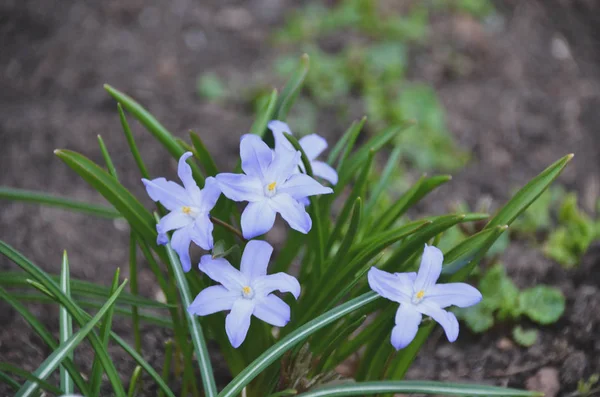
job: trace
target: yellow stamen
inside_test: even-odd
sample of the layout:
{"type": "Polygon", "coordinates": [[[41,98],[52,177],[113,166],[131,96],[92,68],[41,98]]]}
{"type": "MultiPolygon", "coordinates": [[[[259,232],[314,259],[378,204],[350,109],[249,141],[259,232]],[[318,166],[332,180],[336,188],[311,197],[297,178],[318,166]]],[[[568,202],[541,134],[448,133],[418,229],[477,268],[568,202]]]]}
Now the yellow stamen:
{"type": "Polygon", "coordinates": [[[267,185],[267,189],[272,192],[275,188],[276,186],[276,182],[273,182],[267,185]]]}
{"type": "Polygon", "coordinates": [[[418,299],[422,299],[425,293],[425,291],[423,290],[421,290],[417,292],[416,296],[418,299]]]}
{"type": "Polygon", "coordinates": [[[183,213],[186,214],[190,214],[192,210],[191,209],[189,206],[184,206],[182,209],[183,213]]]}
{"type": "Polygon", "coordinates": [[[252,289],[248,286],[244,286],[242,289],[243,293],[247,295],[251,293],[252,291],[252,289]]]}

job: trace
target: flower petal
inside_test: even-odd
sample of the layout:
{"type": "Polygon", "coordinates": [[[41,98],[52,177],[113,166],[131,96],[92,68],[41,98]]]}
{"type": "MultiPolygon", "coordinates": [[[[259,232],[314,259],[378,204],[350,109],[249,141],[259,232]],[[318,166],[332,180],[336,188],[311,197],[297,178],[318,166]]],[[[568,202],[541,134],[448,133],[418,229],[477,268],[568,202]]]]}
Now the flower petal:
{"type": "Polygon", "coordinates": [[[191,237],[193,242],[205,250],[211,250],[213,247],[213,238],[212,234],[214,227],[213,223],[212,223],[208,214],[204,214],[197,217],[194,223],[193,227],[191,231],[191,237]]]}
{"type": "Polygon", "coordinates": [[[266,172],[264,181],[268,183],[276,182],[278,188],[292,175],[297,171],[301,155],[299,151],[294,151],[280,150],[274,152],[273,160],[266,172]]]}
{"type": "Polygon", "coordinates": [[[334,193],[331,188],[323,186],[313,178],[305,174],[294,174],[277,189],[277,194],[284,193],[288,194],[296,200],[314,195],[334,193]]]}
{"type": "Polygon", "coordinates": [[[442,252],[436,247],[425,244],[425,248],[423,254],[421,262],[414,285],[414,291],[427,291],[427,289],[435,284],[442,270],[443,256],[442,252]]]}
{"type": "Polygon", "coordinates": [[[224,287],[233,292],[237,292],[241,296],[242,287],[248,286],[249,281],[240,271],[236,269],[224,258],[214,258],[210,255],[203,255],[199,265],[200,270],[213,280],[223,285],[224,287]]]}
{"type": "Polygon", "coordinates": [[[289,225],[293,229],[305,234],[309,232],[312,226],[312,221],[304,206],[287,194],[283,193],[278,193],[269,200],[268,203],[273,210],[279,213],[282,217],[289,225]]]}
{"type": "Polygon", "coordinates": [[[285,136],[284,134],[288,134],[293,135],[288,125],[284,122],[277,120],[272,120],[268,123],[268,127],[272,132],[274,137],[275,145],[275,150],[278,151],[282,150],[295,151],[295,149],[285,136]]]}
{"type": "Polygon", "coordinates": [[[159,234],[163,234],[169,231],[182,228],[193,223],[195,221],[191,217],[185,214],[179,210],[175,210],[161,218],[157,225],[157,231],[159,234]]]}
{"type": "Polygon", "coordinates": [[[398,350],[402,349],[410,344],[416,335],[419,326],[423,316],[409,304],[401,304],[396,313],[395,320],[396,326],[392,329],[391,338],[391,344],[398,350]]]}
{"type": "Polygon", "coordinates": [[[185,152],[180,158],[178,164],[178,175],[182,182],[187,192],[193,197],[198,197],[200,194],[200,190],[192,176],[192,172],[191,167],[187,164],[186,160],[193,155],[191,152],[185,152]]]}
{"type": "Polygon", "coordinates": [[[258,318],[263,321],[275,326],[282,327],[286,325],[289,322],[291,313],[290,308],[282,299],[274,295],[269,295],[264,298],[256,302],[253,314],[258,318]]]}
{"type": "Polygon", "coordinates": [[[273,251],[273,247],[265,241],[257,240],[253,240],[248,242],[242,255],[240,269],[243,274],[251,280],[261,276],[266,276],[269,261],[273,251]]]}
{"type": "Polygon", "coordinates": [[[151,199],[156,202],[159,202],[166,207],[169,211],[173,211],[179,209],[184,206],[190,201],[189,195],[183,187],[172,181],[168,181],[164,178],[158,178],[151,180],[149,180],[142,178],[142,182],[144,183],[147,192],[151,199]]]}
{"type": "Polygon", "coordinates": [[[459,325],[457,320],[454,314],[442,309],[436,305],[431,302],[424,301],[415,306],[421,313],[431,317],[438,323],[442,326],[449,341],[453,342],[457,339],[459,331],[459,325]]]}
{"type": "Polygon", "coordinates": [[[370,288],[384,298],[400,303],[402,302],[406,303],[410,302],[412,294],[412,283],[406,284],[396,275],[381,270],[372,266],[368,273],[368,281],[370,288]]]}
{"type": "Polygon", "coordinates": [[[331,183],[332,185],[336,185],[338,181],[338,175],[335,169],[328,164],[324,162],[320,161],[312,161],[311,164],[313,175],[324,179],[331,183]]]}
{"type": "Polygon", "coordinates": [[[169,241],[168,236],[166,233],[158,233],[157,235],[157,239],[156,241],[157,245],[166,245],[168,242],[169,241]]]}
{"type": "Polygon", "coordinates": [[[231,310],[232,307],[235,300],[240,299],[240,294],[237,292],[228,290],[224,287],[220,285],[214,285],[216,286],[211,286],[204,289],[198,294],[192,303],[188,306],[187,311],[192,314],[203,316],[215,313],[220,311],[231,310]]]}
{"type": "Polygon", "coordinates": [[[244,210],[241,216],[241,225],[244,238],[250,239],[268,232],[273,226],[275,221],[276,213],[271,207],[268,202],[268,200],[264,200],[257,202],[250,202],[244,210]]]}
{"type": "Polygon", "coordinates": [[[468,307],[476,304],[480,302],[482,298],[482,294],[477,289],[466,283],[450,283],[446,284],[436,284],[427,289],[424,300],[433,303],[441,308],[444,308],[452,305],[460,307],[468,307]]]}
{"type": "Polygon", "coordinates": [[[316,134],[311,134],[303,137],[299,140],[300,145],[310,161],[315,160],[328,146],[326,140],[322,137],[316,134]]]}
{"type": "Polygon", "coordinates": [[[263,179],[266,171],[273,159],[273,154],[271,149],[262,140],[258,135],[247,134],[242,136],[240,143],[240,148],[241,166],[246,175],[258,177],[263,179]]]}
{"type": "Polygon", "coordinates": [[[228,337],[233,347],[236,348],[242,344],[246,337],[250,325],[251,317],[255,305],[253,300],[247,299],[237,299],[232,306],[231,311],[226,317],[225,326],[228,337]]]}
{"type": "Polygon", "coordinates": [[[216,176],[220,189],[226,197],[234,201],[243,201],[256,202],[264,199],[263,185],[259,177],[249,176],[243,174],[221,173],[216,176]]]}
{"type": "Polygon", "coordinates": [[[177,230],[173,233],[171,240],[171,245],[173,249],[178,255],[184,272],[188,272],[191,268],[191,264],[189,252],[189,247],[191,242],[190,225],[185,227],[177,230]]]}
{"type": "Polygon", "coordinates": [[[199,209],[203,212],[209,212],[216,204],[221,194],[221,190],[217,181],[214,177],[206,177],[204,188],[201,190],[200,201],[198,204],[199,209]]]}
{"type": "Polygon", "coordinates": [[[255,292],[261,296],[266,296],[276,290],[283,293],[290,292],[297,300],[301,291],[300,284],[296,278],[286,273],[280,272],[270,275],[261,276],[254,280],[253,285],[255,289],[255,292]]]}

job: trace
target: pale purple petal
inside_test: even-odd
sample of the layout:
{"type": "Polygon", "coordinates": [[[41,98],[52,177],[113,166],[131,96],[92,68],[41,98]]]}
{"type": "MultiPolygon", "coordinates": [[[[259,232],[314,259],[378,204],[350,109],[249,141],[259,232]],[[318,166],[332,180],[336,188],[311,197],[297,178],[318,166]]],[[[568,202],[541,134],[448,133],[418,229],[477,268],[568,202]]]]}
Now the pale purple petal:
{"type": "Polygon", "coordinates": [[[287,194],[283,193],[278,193],[269,200],[268,203],[273,210],[279,213],[282,217],[289,225],[293,229],[305,234],[309,232],[312,226],[312,221],[304,206],[287,194]]]}
{"type": "Polygon", "coordinates": [[[190,225],[185,227],[177,230],[173,233],[171,240],[171,245],[173,249],[178,255],[184,272],[188,272],[191,268],[191,264],[189,252],[189,248],[191,241],[190,225]]]}
{"type": "Polygon", "coordinates": [[[201,291],[187,309],[188,313],[203,316],[211,314],[221,311],[230,310],[232,307],[235,300],[240,299],[240,295],[239,291],[230,291],[220,285],[212,286],[206,288],[201,291]]]}
{"type": "Polygon", "coordinates": [[[250,202],[243,211],[241,218],[241,225],[244,238],[250,239],[268,232],[273,226],[275,221],[276,213],[271,207],[268,202],[268,199],[256,202],[250,202]]]}
{"type": "Polygon", "coordinates": [[[441,273],[443,260],[443,254],[439,249],[433,246],[425,245],[425,247],[420,265],[414,287],[415,292],[422,291],[427,291],[427,289],[435,284],[441,273]]]}
{"type": "Polygon", "coordinates": [[[186,160],[193,155],[191,152],[185,152],[180,158],[178,164],[178,175],[180,179],[181,179],[186,190],[189,193],[191,197],[198,197],[200,194],[200,190],[197,185],[194,179],[193,179],[191,167],[187,164],[186,160]]]}
{"type": "Polygon", "coordinates": [[[268,168],[267,172],[265,174],[265,183],[276,182],[278,188],[292,175],[296,172],[300,159],[301,155],[299,151],[275,151],[273,161],[268,168]]]}
{"type": "Polygon", "coordinates": [[[460,307],[468,307],[476,304],[480,302],[482,298],[481,293],[475,288],[465,283],[449,283],[447,284],[436,284],[427,289],[424,299],[424,301],[430,302],[442,308],[444,308],[452,305],[460,307]]]}
{"type": "Polygon", "coordinates": [[[285,193],[289,195],[296,200],[306,197],[316,195],[334,193],[331,188],[323,186],[313,178],[305,174],[296,174],[292,176],[280,186],[277,189],[278,194],[285,193]]]}
{"type": "Polygon", "coordinates": [[[241,165],[243,170],[247,175],[257,177],[263,179],[266,171],[272,161],[273,157],[272,151],[262,140],[258,135],[247,134],[242,137],[240,143],[240,149],[241,165]]]}
{"type": "Polygon", "coordinates": [[[209,212],[216,204],[221,194],[221,190],[218,181],[213,177],[206,178],[204,188],[201,190],[200,201],[198,204],[200,211],[205,212],[209,212]]]}
{"type": "Polygon", "coordinates": [[[212,235],[214,227],[207,213],[204,215],[199,215],[196,219],[194,223],[193,227],[191,231],[191,236],[193,242],[205,250],[211,250],[213,247],[213,237],[212,235]]]}
{"type": "Polygon", "coordinates": [[[405,272],[403,273],[393,273],[397,278],[400,290],[404,292],[407,296],[412,296],[414,283],[416,279],[417,273],[415,272],[405,272]]]}
{"type": "Polygon", "coordinates": [[[459,325],[457,320],[454,314],[440,308],[436,305],[430,302],[424,301],[418,305],[414,306],[423,314],[429,316],[442,326],[449,341],[453,342],[457,339],[459,331],[459,325]]]}
{"type": "Polygon", "coordinates": [[[338,181],[338,175],[335,169],[328,164],[324,162],[320,161],[312,161],[311,164],[313,175],[324,179],[331,183],[332,185],[336,185],[338,181]]]}
{"type": "Polygon", "coordinates": [[[191,200],[190,200],[189,195],[183,187],[172,181],[168,181],[164,178],[158,178],[151,180],[143,179],[142,180],[146,188],[148,194],[153,201],[159,202],[171,212],[189,204],[191,200]]]}
{"type": "Polygon", "coordinates": [[[401,304],[396,313],[395,320],[396,324],[392,330],[391,337],[391,342],[395,349],[399,350],[404,348],[410,344],[416,335],[423,316],[410,304],[401,304]]]}
{"type": "Polygon", "coordinates": [[[288,323],[290,319],[290,307],[280,298],[274,295],[269,295],[264,298],[256,302],[253,314],[258,318],[263,321],[275,326],[282,327],[288,323]]]}
{"type": "Polygon", "coordinates": [[[259,177],[249,176],[243,174],[221,173],[216,176],[220,189],[226,197],[234,201],[245,201],[254,202],[263,200],[265,196],[264,195],[263,186],[259,177]]]}
{"type": "Polygon", "coordinates": [[[269,261],[273,251],[273,247],[265,241],[257,240],[253,240],[248,242],[242,255],[240,269],[242,273],[252,280],[258,277],[266,275],[269,261]]]}
{"type": "Polygon", "coordinates": [[[236,291],[240,294],[243,287],[248,286],[249,280],[240,271],[236,269],[224,258],[214,258],[210,255],[203,255],[199,265],[200,270],[213,280],[221,284],[229,290],[236,291]]]}
{"type": "Polygon", "coordinates": [[[277,120],[272,120],[268,123],[268,127],[272,132],[274,137],[275,145],[275,150],[278,151],[282,150],[293,151],[295,152],[295,149],[285,136],[284,134],[288,134],[293,135],[288,125],[284,122],[277,120]]]}
{"type": "Polygon", "coordinates": [[[299,142],[302,148],[309,160],[313,160],[317,158],[328,146],[326,140],[322,137],[316,134],[311,134],[300,138],[299,142]]]}
{"type": "Polygon", "coordinates": [[[261,296],[266,296],[276,290],[283,293],[290,292],[296,299],[299,297],[301,290],[300,284],[296,278],[288,274],[281,272],[270,275],[267,275],[256,278],[253,283],[256,293],[261,296]]]}
{"type": "Polygon", "coordinates": [[[185,214],[179,210],[175,210],[166,215],[162,217],[157,225],[157,231],[159,234],[163,234],[169,231],[182,228],[191,224],[194,222],[194,219],[188,215],[185,214]]]}
{"type": "Polygon", "coordinates": [[[401,282],[400,278],[396,275],[381,270],[372,266],[368,273],[368,281],[370,288],[384,298],[397,302],[410,302],[412,295],[412,284],[407,285],[401,282]]]}
{"type": "Polygon", "coordinates": [[[168,235],[165,233],[158,233],[157,235],[157,239],[156,241],[157,245],[166,245],[168,242],[168,235]]]}
{"type": "Polygon", "coordinates": [[[255,305],[253,300],[245,299],[237,299],[234,303],[230,312],[226,317],[225,326],[228,337],[233,347],[236,348],[242,344],[246,337],[250,325],[251,317],[255,305]]]}

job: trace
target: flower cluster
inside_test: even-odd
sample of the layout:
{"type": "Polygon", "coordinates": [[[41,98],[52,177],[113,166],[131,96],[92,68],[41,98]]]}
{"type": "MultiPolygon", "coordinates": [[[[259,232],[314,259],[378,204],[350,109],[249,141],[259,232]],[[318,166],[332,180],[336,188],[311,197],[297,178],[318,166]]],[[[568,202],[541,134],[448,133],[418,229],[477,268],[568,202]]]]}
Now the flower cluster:
{"type": "MultiPolygon", "coordinates": [[[[187,152],[179,159],[178,174],[184,186],[162,178],[143,181],[150,197],[171,211],[157,223],[158,244],[168,243],[167,232],[172,231],[171,245],[177,253],[186,272],[191,269],[189,247],[192,241],[205,250],[213,249],[213,226],[210,213],[221,194],[235,202],[248,202],[241,216],[241,226],[243,237],[248,240],[267,233],[274,225],[276,214],[280,214],[291,228],[302,233],[308,233],[312,226],[312,220],[304,207],[310,204],[308,197],[333,192],[332,188],[324,186],[307,174],[301,156],[285,136],[292,133],[287,124],[277,120],[268,123],[275,140],[275,149],[271,148],[255,135],[243,135],[240,142],[241,173],[223,173],[207,178],[203,189],[199,188],[193,178],[191,169],[186,161],[192,154],[187,152]]],[[[201,257],[199,269],[220,285],[211,286],[201,291],[187,310],[192,314],[203,316],[222,311],[229,311],[225,323],[226,332],[233,347],[238,348],[246,338],[252,316],[278,327],[286,326],[290,319],[290,307],[272,292],[290,292],[297,300],[301,289],[297,279],[285,273],[267,274],[267,268],[273,249],[269,243],[259,240],[251,240],[245,245],[239,271],[225,259],[208,254],[201,257]]],[[[368,282],[371,288],[381,296],[400,304],[395,317],[396,324],[391,333],[391,343],[397,350],[406,347],[415,337],[423,315],[429,316],[443,327],[449,342],[457,339],[459,329],[456,317],[444,309],[450,306],[468,307],[479,302],[482,297],[477,289],[465,283],[436,284],[442,270],[443,254],[435,247],[426,245],[418,273],[388,273],[373,267],[368,274],[368,282]]],[[[327,147],[326,140],[314,134],[303,137],[299,142],[309,161],[314,175],[335,185],[338,179],[337,172],[329,165],[316,159],[327,147]]]]}
{"type": "MultiPolygon", "coordinates": [[[[307,234],[312,226],[312,221],[305,208],[309,196],[332,193],[332,189],[322,185],[304,172],[301,161],[301,153],[282,141],[287,140],[282,131],[292,134],[289,127],[281,121],[273,120],[268,124],[277,140],[276,149],[271,149],[256,135],[243,135],[240,142],[240,155],[243,174],[223,173],[206,179],[204,188],[200,189],[193,178],[191,168],[186,161],[193,153],[187,152],[179,158],[178,175],[184,186],[164,178],[142,179],[149,197],[171,211],[157,223],[157,244],[163,245],[168,242],[167,232],[174,231],[171,238],[171,245],[178,255],[185,273],[191,269],[189,250],[191,241],[208,251],[213,249],[213,225],[210,214],[222,192],[230,200],[248,203],[241,216],[241,228],[244,239],[251,239],[266,233],[273,227],[277,212],[295,230],[307,234]]],[[[266,271],[273,248],[265,241],[253,240],[248,242],[244,250],[239,271],[223,258],[216,258],[211,255],[203,255],[198,268],[213,280],[221,284],[205,288],[188,308],[190,313],[202,316],[225,310],[230,311],[226,318],[226,331],[232,345],[237,348],[245,339],[252,315],[270,324],[281,327],[290,320],[290,307],[282,300],[271,292],[291,292],[296,299],[300,293],[300,285],[294,277],[284,273],[267,275],[266,271]]],[[[335,170],[324,163],[313,161],[327,146],[325,140],[317,135],[311,135],[301,140],[302,148],[308,155],[318,175],[335,184],[337,177],[335,170]]]]}

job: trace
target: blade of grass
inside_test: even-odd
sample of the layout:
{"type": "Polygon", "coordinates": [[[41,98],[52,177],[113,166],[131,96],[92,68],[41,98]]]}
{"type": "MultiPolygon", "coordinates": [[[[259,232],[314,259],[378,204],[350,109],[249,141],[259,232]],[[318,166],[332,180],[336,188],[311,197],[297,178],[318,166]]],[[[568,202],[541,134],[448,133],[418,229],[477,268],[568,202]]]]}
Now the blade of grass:
{"type": "Polygon", "coordinates": [[[149,174],[137,147],[131,130],[125,116],[121,103],[117,103],[120,121],[127,141],[131,152],[138,167],[143,178],[150,179],[149,174]]]}
{"type": "MultiPolygon", "coordinates": [[[[25,379],[29,382],[35,382],[39,387],[52,393],[58,395],[62,395],[62,391],[55,386],[50,384],[43,379],[41,379],[28,371],[22,369],[13,365],[8,363],[0,362],[0,370],[12,373],[16,375],[25,379]]],[[[17,383],[17,387],[20,388],[23,387],[17,383]]]]}
{"type": "Polygon", "coordinates": [[[399,167],[399,160],[402,150],[402,146],[396,146],[390,155],[375,187],[372,191],[365,207],[365,217],[369,219],[371,213],[375,207],[382,193],[389,187],[390,179],[394,170],[399,167]]]}
{"type": "Polygon", "coordinates": [[[281,93],[279,100],[276,107],[276,119],[278,120],[285,121],[288,113],[300,92],[307,74],[308,74],[310,63],[308,54],[303,54],[300,59],[300,62],[297,68],[287,82],[281,93]]]}
{"type": "Polygon", "coordinates": [[[331,310],[301,326],[283,338],[264,352],[249,365],[237,376],[219,393],[219,397],[233,397],[238,395],[246,385],[252,381],[257,376],[267,367],[289,350],[318,330],[359,308],[379,298],[379,296],[373,292],[369,292],[345,303],[331,310]]]}
{"type": "MultiPolygon", "coordinates": [[[[59,310],[59,337],[60,345],[64,343],[73,335],[72,319],[67,310],[62,305],[59,310]]],[[[65,250],[63,256],[60,282],[60,286],[65,296],[70,297],[70,275],[68,258],[65,250]]],[[[74,392],[73,381],[70,377],[65,365],[61,365],[60,370],[60,383],[62,391],[66,394],[71,394],[74,392]]],[[[66,356],[71,362],[73,359],[73,354],[71,353],[66,356]]]]}
{"type": "Polygon", "coordinates": [[[128,397],[134,397],[136,393],[136,389],[138,385],[138,381],[140,377],[142,368],[138,365],[139,366],[136,366],[131,377],[128,390],[128,397]]]}
{"type": "MultiPolygon", "coordinates": [[[[165,383],[168,383],[171,368],[171,364],[173,356],[173,345],[174,345],[172,340],[168,340],[165,344],[165,353],[163,366],[162,373],[162,378],[165,383]]],[[[164,391],[159,389],[158,397],[164,397],[164,391]]]]}
{"type": "Polygon", "coordinates": [[[266,130],[268,122],[274,118],[274,116],[278,102],[278,96],[277,91],[275,88],[271,93],[271,94],[267,103],[261,112],[260,111],[250,129],[250,133],[263,137],[266,130]]]}
{"type": "MultiPolygon", "coordinates": [[[[362,129],[367,119],[365,115],[361,120],[352,122],[351,126],[348,129],[341,138],[331,150],[327,160],[328,164],[332,166],[344,150],[344,154],[340,160],[340,166],[342,163],[344,158],[348,156],[353,147],[358,135],[362,129]]],[[[339,165],[337,169],[340,169],[339,165]]]]}
{"type": "Polygon", "coordinates": [[[6,187],[0,187],[0,199],[12,200],[13,201],[27,202],[55,207],[69,210],[75,212],[79,212],[104,218],[113,219],[122,217],[122,215],[111,207],[91,204],[86,203],[44,193],[21,189],[6,187]]]}
{"type": "Polygon", "coordinates": [[[113,162],[111,157],[101,136],[102,135],[97,135],[98,141],[101,151],[103,157],[107,167],[108,173],[116,179],[118,179],[117,173],[113,162]]]}
{"type": "MultiPolygon", "coordinates": [[[[73,334],[66,342],[61,344],[38,368],[33,375],[41,379],[46,379],[56,368],[60,363],[78,344],[82,342],[86,335],[92,331],[94,327],[115,303],[118,295],[126,285],[127,279],[121,285],[92,319],[80,329],[77,333],[73,334]]],[[[38,384],[33,382],[27,381],[16,394],[16,397],[27,397],[33,395],[38,388],[38,384]]]]}
{"type": "Polygon", "coordinates": [[[201,163],[204,169],[207,176],[214,176],[218,174],[218,169],[215,163],[213,158],[210,153],[207,149],[199,135],[192,131],[189,132],[189,133],[192,144],[195,149],[195,153],[199,162],[201,163]]]}
{"type": "MultiPolygon", "coordinates": [[[[130,234],[129,261],[130,288],[130,292],[135,296],[138,296],[137,269],[137,259],[136,250],[137,246],[134,232],[132,231],[130,234]]],[[[134,336],[134,345],[138,353],[141,353],[141,337],[139,323],[140,321],[138,307],[134,305],[132,307],[132,320],[134,336]]]]}
{"type": "Polygon", "coordinates": [[[20,384],[9,376],[9,375],[1,371],[0,372],[0,382],[6,384],[14,390],[18,390],[20,388],[20,384]]]}

